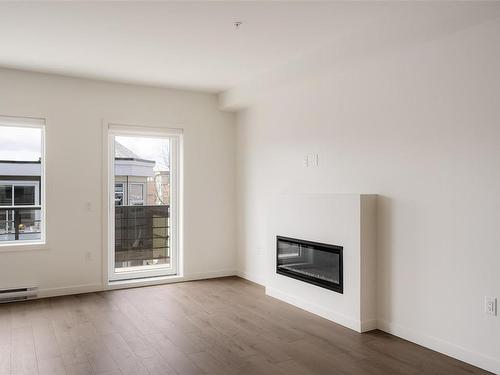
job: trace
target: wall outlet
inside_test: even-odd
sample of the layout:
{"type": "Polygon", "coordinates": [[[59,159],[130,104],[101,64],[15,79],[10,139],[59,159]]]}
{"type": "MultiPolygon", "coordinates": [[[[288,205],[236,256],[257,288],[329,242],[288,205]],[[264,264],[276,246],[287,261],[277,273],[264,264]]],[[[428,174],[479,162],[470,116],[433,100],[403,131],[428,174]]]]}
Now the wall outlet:
{"type": "Polygon", "coordinates": [[[311,157],[311,165],[315,167],[318,167],[319,165],[319,159],[318,154],[312,154],[311,157]]]}
{"type": "Polygon", "coordinates": [[[87,211],[89,212],[93,212],[94,210],[94,209],[93,205],[91,201],[87,201],[86,203],[85,201],[85,206],[87,211]]]}
{"type": "Polygon", "coordinates": [[[91,261],[92,259],[92,253],[91,251],[87,251],[85,254],[85,257],[86,261],[91,261]]]}
{"type": "Polygon", "coordinates": [[[486,296],[485,299],[485,313],[491,315],[496,316],[497,314],[497,299],[493,297],[490,297],[486,296]]]}
{"type": "Polygon", "coordinates": [[[303,157],[303,166],[307,168],[308,167],[318,167],[319,163],[319,159],[318,154],[308,154],[303,157]]]}

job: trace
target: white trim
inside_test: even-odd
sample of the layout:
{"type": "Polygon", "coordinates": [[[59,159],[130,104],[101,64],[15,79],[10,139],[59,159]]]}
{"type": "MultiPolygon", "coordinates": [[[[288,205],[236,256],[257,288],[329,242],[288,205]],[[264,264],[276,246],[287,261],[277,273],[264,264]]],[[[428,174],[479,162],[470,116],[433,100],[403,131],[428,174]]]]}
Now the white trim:
{"type": "Polygon", "coordinates": [[[174,136],[181,136],[183,133],[183,128],[175,128],[156,126],[143,126],[136,124],[131,124],[112,122],[108,122],[107,125],[109,130],[120,135],[137,136],[145,136],[147,133],[147,137],[168,138],[174,136]]]}
{"type": "Polygon", "coordinates": [[[100,284],[80,284],[82,285],[77,285],[65,287],[59,287],[51,288],[39,289],[38,293],[37,298],[43,298],[59,296],[80,294],[85,293],[98,292],[103,290],[102,285],[100,284]]]}
{"type": "Polygon", "coordinates": [[[50,249],[47,243],[43,243],[37,240],[36,241],[25,240],[21,241],[16,241],[18,242],[10,241],[0,245],[0,253],[16,252],[27,251],[45,251],[50,249]]]}
{"type": "Polygon", "coordinates": [[[257,276],[241,271],[237,271],[236,275],[239,277],[252,282],[261,286],[265,287],[265,280],[263,277],[257,276]]]}
{"type": "Polygon", "coordinates": [[[363,325],[360,320],[353,319],[332,309],[328,309],[296,297],[290,294],[277,289],[266,286],[266,295],[273,297],[312,313],[356,331],[360,333],[363,325]]]}
{"type": "Polygon", "coordinates": [[[381,330],[407,340],[430,349],[475,366],[494,373],[500,374],[500,360],[465,348],[447,341],[434,337],[425,333],[421,333],[414,330],[395,323],[382,320],[377,320],[377,328],[381,330]]]}
{"type": "MultiPolygon", "coordinates": [[[[108,218],[109,214],[110,198],[111,194],[109,182],[109,175],[111,172],[109,169],[109,162],[111,151],[108,146],[109,145],[108,124],[105,120],[102,120],[102,153],[101,157],[102,165],[101,178],[102,176],[102,192],[101,224],[102,228],[101,235],[101,261],[102,265],[101,280],[102,285],[106,285],[108,281],[108,268],[109,258],[108,254],[109,248],[109,222],[108,218]]],[[[114,186],[113,184],[112,189],[114,195],[114,186]]],[[[112,203],[113,205],[115,203],[113,198],[112,203]]]]}
{"type": "Polygon", "coordinates": [[[46,124],[46,118],[25,117],[0,115],[0,124],[3,126],[13,127],[36,128],[43,128],[46,124]]]}
{"type": "Polygon", "coordinates": [[[190,281],[210,279],[223,277],[236,276],[237,274],[235,270],[232,269],[228,270],[223,270],[193,274],[185,276],[176,275],[155,277],[146,278],[130,280],[121,280],[111,281],[105,286],[105,290],[124,289],[134,287],[138,287],[159,285],[190,281]]]}
{"type": "Polygon", "coordinates": [[[371,319],[367,320],[361,321],[361,332],[366,332],[374,330],[378,328],[377,323],[378,325],[378,321],[375,319],[371,319]]]}
{"type": "Polygon", "coordinates": [[[64,287],[60,287],[39,289],[37,298],[43,298],[67,295],[71,295],[121,289],[126,289],[138,287],[143,287],[168,284],[182,282],[209,279],[224,277],[235,276],[237,272],[234,270],[221,270],[204,273],[192,274],[193,275],[183,277],[181,276],[172,276],[158,277],[138,280],[116,281],[106,285],[98,284],[83,284],[64,287]]]}
{"type": "Polygon", "coordinates": [[[182,264],[179,259],[182,253],[180,207],[182,198],[180,192],[182,173],[181,165],[182,155],[182,129],[176,129],[161,127],[127,125],[103,121],[103,160],[103,180],[104,184],[103,225],[103,243],[105,251],[103,255],[103,281],[107,284],[109,280],[126,279],[133,279],[132,282],[138,282],[137,278],[164,276],[176,274],[182,275],[182,264]],[[170,212],[171,258],[170,267],[156,267],[135,272],[128,271],[115,272],[114,265],[114,252],[109,249],[114,249],[114,220],[110,220],[114,217],[114,186],[115,182],[114,167],[114,139],[117,136],[152,137],[170,139],[170,195],[171,199],[170,212]],[[111,199],[111,186],[112,188],[113,199],[111,199]]]}
{"type": "Polygon", "coordinates": [[[23,240],[11,241],[0,243],[0,249],[6,252],[24,250],[43,250],[47,249],[47,219],[46,184],[46,145],[45,134],[47,122],[47,118],[0,115],[0,126],[13,127],[36,128],[40,129],[40,148],[41,146],[40,153],[41,160],[40,171],[40,183],[38,189],[41,189],[40,200],[38,205],[41,206],[40,221],[41,219],[41,236],[40,240],[23,240]]]}
{"type": "Polygon", "coordinates": [[[197,273],[187,275],[183,277],[184,281],[200,280],[217,278],[224,277],[237,276],[237,274],[236,270],[232,269],[228,269],[224,270],[212,271],[207,272],[197,273]]]}

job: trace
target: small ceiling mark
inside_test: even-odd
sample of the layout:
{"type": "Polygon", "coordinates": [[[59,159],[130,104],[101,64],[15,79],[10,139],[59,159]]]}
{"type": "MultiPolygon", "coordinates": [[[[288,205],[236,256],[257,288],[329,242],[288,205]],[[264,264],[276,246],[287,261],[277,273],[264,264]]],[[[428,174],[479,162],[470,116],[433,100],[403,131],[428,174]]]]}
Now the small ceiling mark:
{"type": "Polygon", "coordinates": [[[241,21],[237,21],[235,22],[234,23],[235,29],[238,30],[239,30],[239,29],[242,24],[242,23],[241,21]]]}

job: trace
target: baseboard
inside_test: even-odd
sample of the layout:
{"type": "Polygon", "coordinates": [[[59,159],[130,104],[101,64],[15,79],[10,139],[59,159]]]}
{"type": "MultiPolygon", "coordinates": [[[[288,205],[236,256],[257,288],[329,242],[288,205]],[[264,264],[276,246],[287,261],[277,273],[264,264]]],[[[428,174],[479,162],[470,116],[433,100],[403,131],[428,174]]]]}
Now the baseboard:
{"type": "Polygon", "coordinates": [[[252,282],[258,284],[262,286],[265,286],[265,281],[263,277],[261,277],[247,273],[243,271],[238,271],[237,274],[237,276],[252,282]]]}
{"type": "Polygon", "coordinates": [[[126,282],[104,287],[102,284],[87,284],[64,287],[39,289],[39,292],[37,298],[43,298],[67,295],[87,293],[116,289],[123,289],[127,288],[157,285],[178,282],[208,279],[221,277],[234,276],[238,274],[235,270],[221,270],[210,272],[186,275],[182,277],[168,278],[153,278],[145,280],[130,280],[126,282]]]}
{"type": "Polygon", "coordinates": [[[43,298],[59,296],[77,294],[88,293],[95,292],[104,290],[102,284],[83,284],[81,285],[77,285],[65,287],[48,288],[40,289],[37,298],[43,298]]]}
{"type": "Polygon", "coordinates": [[[214,271],[203,273],[183,275],[175,275],[159,277],[154,277],[138,279],[124,280],[120,280],[109,282],[105,290],[111,290],[133,288],[152,286],[169,284],[183,282],[215,278],[233,276],[237,275],[235,270],[220,270],[218,271],[214,271]]]}
{"type": "Polygon", "coordinates": [[[500,374],[500,360],[496,358],[490,357],[467,349],[447,341],[422,333],[417,332],[409,328],[393,323],[381,320],[377,320],[377,328],[381,330],[399,337],[438,352],[496,374],[500,374]]]}
{"type": "Polygon", "coordinates": [[[367,320],[361,321],[361,332],[366,332],[377,329],[378,327],[378,321],[375,319],[371,319],[367,320]]]}
{"type": "Polygon", "coordinates": [[[274,288],[266,287],[266,294],[300,308],[329,320],[358,332],[362,332],[362,325],[361,321],[353,319],[347,316],[337,312],[309,302],[291,295],[287,293],[274,288]]]}
{"type": "Polygon", "coordinates": [[[200,273],[198,273],[186,275],[182,278],[182,281],[187,281],[198,280],[216,278],[223,277],[236,276],[238,275],[237,271],[233,269],[228,269],[230,270],[222,270],[200,273]]]}

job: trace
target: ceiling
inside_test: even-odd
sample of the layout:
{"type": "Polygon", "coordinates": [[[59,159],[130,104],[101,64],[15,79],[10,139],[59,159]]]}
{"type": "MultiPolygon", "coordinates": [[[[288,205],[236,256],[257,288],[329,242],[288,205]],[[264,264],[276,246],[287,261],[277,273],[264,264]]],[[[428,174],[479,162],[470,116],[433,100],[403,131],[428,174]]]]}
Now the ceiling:
{"type": "Polygon", "coordinates": [[[275,2],[214,2],[210,1],[197,2],[0,2],[0,66],[90,78],[214,92],[220,92],[240,85],[326,45],[333,45],[337,39],[347,43],[352,32],[375,33],[381,25],[391,21],[403,22],[415,32],[427,29],[430,21],[433,25],[445,24],[458,18],[468,17],[485,4],[477,2],[275,2]],[[243,22],[237,31],[234,25],[236,21],[243,22]]]}

